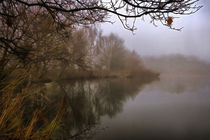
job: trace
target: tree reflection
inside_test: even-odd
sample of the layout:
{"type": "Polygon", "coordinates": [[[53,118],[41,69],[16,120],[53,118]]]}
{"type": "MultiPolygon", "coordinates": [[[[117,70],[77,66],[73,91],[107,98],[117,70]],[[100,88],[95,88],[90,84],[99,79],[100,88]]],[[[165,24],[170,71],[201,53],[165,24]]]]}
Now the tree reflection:
{"type": "Polygon", "coordinates": [[[42,115],[44,119],[40,120],[38,124],[42,124],[44,120],[52,120],[57,114],[59,109],[62,110],[63,116],[60,122],[59,130],[54,134],[54,137],[60,139],[65,139],[85,136],[86,139],[89,133],[96,124],[100,123],[100,117],[106,115],[112,117],[119,113],[123,110],[123,105],[127,100],[131,98],[135,98],[138,93],[143,89],[144,85],[152,81],[152,79],[147,81],[143,80],[121,79],[113,79],[111,80],[104,80],[82,81],[66,81],[47,83],[42,83],[35,86],[34,88],[40,88],[40,94],[36,94],[36,96],[32,98],[28,98],[25,102],[25,121],[31,117],[33,111],[38,108],[44,110],[42,115]],[[59,108],[62,100],[62,108],[59,108]]]}

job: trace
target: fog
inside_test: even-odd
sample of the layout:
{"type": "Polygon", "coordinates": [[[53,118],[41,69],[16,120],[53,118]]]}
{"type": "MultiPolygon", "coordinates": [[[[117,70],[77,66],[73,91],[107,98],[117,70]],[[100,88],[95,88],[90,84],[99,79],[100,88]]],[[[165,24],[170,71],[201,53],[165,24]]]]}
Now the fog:
{"type": "Polygon", "coordinates": [[[203,0],[198,3],[204,7],[196,13],[192,15],[186,16],[182,16],[178,18],[174,18],[173,27],[179,28],[183,27],[182,31],[176,31],[168,29],[169,28],[161,25],[162,24],[157,24],[157,27],[150,23],[149,19],[145,19],[145,21],[141,20],[142,19],[137,20],[136,25],[137,30],[133,33],[123,28],[121,24],[115,16],[112,16],[112,18],[115,22],[114,24],[106,23],[102,24],[101,27],[105,34],[109,34],[113,32],[117,34],[125,40],[125,46],[132,50],[134,50],[143,56],[157,56],[171,54],[182,54],[188,56],[195,56],[201,59],[206,61],[210,61],[210,43],[209,39],[210,35],[210,18],[208,14],[210,13],[210,0],[203,0]]]}
{"type": "Polygon", "coordinates": [[[210,63],[208,62],[206,62],[194,56],[186,56],[178,54],[175,54],[171,55],[165,55],[153,57],[145,57],[143,58],[145,66],[150,69],[154,71],[156,71],[162,74],[166,74],[183,75],[209,75],[210,73],[210,63]]]}

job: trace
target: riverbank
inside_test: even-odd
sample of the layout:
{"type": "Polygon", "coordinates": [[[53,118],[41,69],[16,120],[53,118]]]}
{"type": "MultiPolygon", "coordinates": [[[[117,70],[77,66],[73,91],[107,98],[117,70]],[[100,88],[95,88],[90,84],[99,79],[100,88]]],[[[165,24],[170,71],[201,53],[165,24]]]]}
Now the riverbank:
{"type": "Polygon", "coordinates": [[[66,72],[63,74],[59,76],[55,75],[57,74],[50,73],[38,79],[34,80],[36,82],[48,82],[64,80],[86,80],[103,79],[140,79],[142,80],[147,79],[156,79],[159,77],[159,73],[154,72],[149,70],[143,69],[142,70],[130,71],[113,72],[107,71],[72,71],[66,72]]]}

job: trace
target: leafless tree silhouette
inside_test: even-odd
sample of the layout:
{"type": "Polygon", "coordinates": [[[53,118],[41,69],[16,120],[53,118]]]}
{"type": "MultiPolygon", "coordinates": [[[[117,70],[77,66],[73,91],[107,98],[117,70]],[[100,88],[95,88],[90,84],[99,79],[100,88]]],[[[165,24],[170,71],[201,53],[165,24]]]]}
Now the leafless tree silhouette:
{"type": "Polygon", "coordinates": [[[150,17],[151,21],[154,25],[156,21],[160,21],[163,25],[168,26],[172,29],[176,29],[172,27],[173,18],[177,15],[187,15],[192,14],[199,10],[202,7],[195,4],[200,0],[0,0],[0,44],[1,52],[5,52],[14,54],[19,57],[23,59],[30,53],[30,45],[37,41],[32,37],[37,33],[29,34],[28,30],[30,30],[30,24],[35,20],[39,20],[37,15],[43,14],[43,16],[51,17],[52,21],[52,24],[56,27],[57,31],[61,31],[66,28],[72,28],[79,25],[88,25],[93,24],[96,22],[104,22],[109,21],[108,17],[110,13],[117,15],[125,28],[132,31],[136,29],[135,24],[136,19],[146,16],[150,17]]]}

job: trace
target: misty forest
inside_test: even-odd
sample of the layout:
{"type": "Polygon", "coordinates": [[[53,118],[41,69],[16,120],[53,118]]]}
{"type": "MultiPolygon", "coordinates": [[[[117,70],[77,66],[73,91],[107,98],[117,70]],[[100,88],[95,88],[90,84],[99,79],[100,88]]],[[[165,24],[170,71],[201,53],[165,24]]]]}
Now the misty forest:
{"type": "Polygon", "coordinates": [[[210,21],[206,16],[210,7],[208,2],[200,0],[0,0],[0,139],[5,140],[52,140],[150,140],[154,139],[161,140],[199,140],[210,139],[210,61],[209,53],[210,49],[208,36],[210,36],[210,27],[206,21],[210,21]],[[202,17],[196,22],[191,22],[195,17],[202,17]],[[185,23],[191,23],[185,30],[185,23]],[[181,20],[182,24],[176,22],[181,20]]]}

